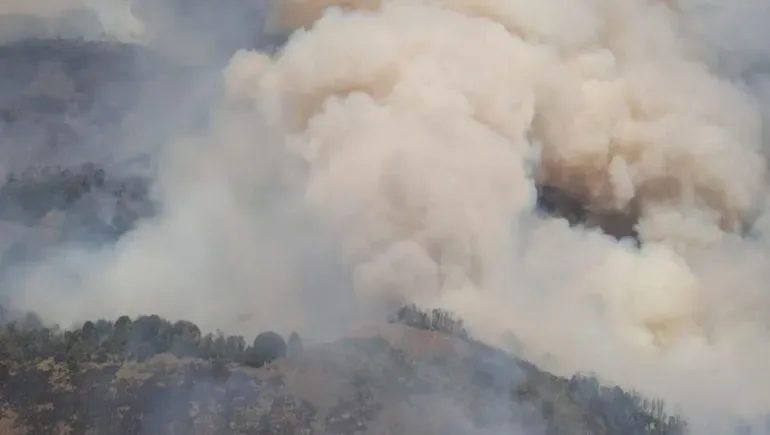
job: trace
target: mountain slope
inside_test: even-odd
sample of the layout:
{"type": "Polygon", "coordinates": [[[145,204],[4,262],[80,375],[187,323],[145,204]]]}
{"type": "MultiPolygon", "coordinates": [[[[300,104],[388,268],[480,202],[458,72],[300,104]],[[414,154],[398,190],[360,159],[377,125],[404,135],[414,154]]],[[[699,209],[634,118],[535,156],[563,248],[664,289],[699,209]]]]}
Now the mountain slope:
{"type": "MultiPolygon", "coordinates": [[[[149,324],[152,315],[128,324],[124,318],[113,325],[103,321],[63,335],[43,330],[6,328],[1,338],[3,357],[0,361],[0,426],[3,434],[286,434],[475,434],[479,433],[576,434],[680,434],[684,428],[682,421],[664,414],[661,403],[646,401],[615,388],[601,388],[595,379],[578,377],[569,380],[548,374],[508,354],[459,335],[436,330],[432,320],[424,330],[400,322],[366,329],[333,342],[302,347],[290,342],[288,354],[266,365],[253,364],[255,347],[244,348],[236,338],[214,340],[192,336],[192,348],[173,345],[187,333],[179,323],[167,330],[175,337],[166,340],[162,321],[152,337],[135,333],[149,324]],[[141,335],[154,345],[164,340],[171,345],[155,347],[157,353],[136,357],[136,339],[141,335]],[[114,345],[120,331],[130,324],[135,330],[119,351],[114,345]],[[208,353],[200,351],[218,341],[222,348],[208,353]],[[112,330],[110,339],[95,330],[112,330]],[[224,343],[236,343],[230,352],[224,343]]],[[[424,315],[425,320],[444,316],[424,315]]]]}

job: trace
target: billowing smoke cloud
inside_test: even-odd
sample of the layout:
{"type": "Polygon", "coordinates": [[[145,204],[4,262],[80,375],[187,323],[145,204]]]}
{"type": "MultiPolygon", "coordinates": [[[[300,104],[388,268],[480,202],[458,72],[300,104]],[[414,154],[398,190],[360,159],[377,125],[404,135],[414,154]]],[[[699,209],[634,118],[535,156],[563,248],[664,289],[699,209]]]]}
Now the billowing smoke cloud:
{"type": "Polygon", "coordinates": [[[133,0],[44,0],[31,2],[20,0],[9,0],[0,3],[0,41],[9,41],[29,37],[80,37],[90,39],[116,39],[126,41],[134,41],[141,40],[145,31],[144,25],[132,12],[133,0]]]}
{"type": "Polygon", "coordinates": [[[244,50],[234,55],[224,73],[227,99],[215,112],[214,126],[206,137],[186,138],[166,147],[156,191],[164,210],[106,252],[68,252],[25,276],[16,302],[60,321],[135,311],[189,318],[207,327],[242,328],[235,319],[242,313],[248,326],[287,328],[331,321],[358,303],[387,308],[409,301],[454,310],[482,339],[502,345],[508,331],[524,342],[524,356],[556,372],[593,371],[611,382],[663,397],[690,420],[697,433],[719,433],[732,417],[758,418],[770,409],[769,333],[770,295],[765,289],[770,249],[766,208],[767,82],[761,70],[768,57],[759,32],[728,37],[737,28],[756,29],[746,17],[768,17],[764,3],[747,1],[724,4],[702,0],[659,2],[640,0],[475,0],[357,2],[283,1],[269,24],[290,29],[304,25],[276,55],[244,50]],[[600,211],[611,210],[637,216],[641,247],[533,214],[536,180],[561,187],[600,211]]]}
{"type": "MultiPolygon", "coordinates": [[[[489,341],[510,329],[528,345],[531,358],[565,372],[590,369],[623,385],[665,396],[697,418],[712,412],[762,413],[769,405],[762,364],[767,297],[763,291],[766,244],[757,223],[754,239],[741,239],[764,209],[766,191],[761,102],[737,80],[761,55],[754,46],[727,62],[729,48],[747,44],[723,39],[716,47],[701,32],[720,29],[700,12],[716,5],[633,1],[531,2],[457,1],[428,4],[389,2],[378,8],[364,1],[356,13],[332,9],[321,15],[320,2],[286,2],[279,18],[289,25],[313,25],[293,38],[280,56],[270,59],[258,53],[239,53],[227,71],[231,95],[253,101],[258,110],[288,133],[289,149],[308,163],[307,200],[342,241],[358,293],[390,301],[414,300],[455,310],[489,341]],[[619,210],[639,216],[638,231],[645,245],[640,250],[592,232],[570,229],[564,223],[531,218],[534,179],[569,190],[600,210],[619,210]]],[[[716,12],[726,30],[743,21],[724,7],[716,12]]],[[[745,4],[750,13],[761,16],[760,4],[745,4]]]]}

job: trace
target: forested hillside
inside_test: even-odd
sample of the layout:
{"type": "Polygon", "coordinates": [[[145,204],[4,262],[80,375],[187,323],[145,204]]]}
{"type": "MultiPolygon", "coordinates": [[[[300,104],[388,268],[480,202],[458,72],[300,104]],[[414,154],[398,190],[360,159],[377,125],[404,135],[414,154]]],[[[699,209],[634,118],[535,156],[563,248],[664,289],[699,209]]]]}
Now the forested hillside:
{"type": "Polygon", "coordinates": [[[79,330],[66,331],[45,327],[32,314],[4,326],[0,335],[0,426],[5,434],[75,433],[80,434],[299,434],[384,434],[510,433],[579,434],[680,434],[686,427],[683,421],[667,415],[662,403],[602,385],[593,377],[575,376],[570,379],[556,377],[510,355],[469,338],[460,321],[441,311],[424,312],[412,306],[403,309],[385,325],[328,343],[303,344],[299,335],[293,334],[286,340],[275,332],[263,331],[252,338],[201,333],[197,326],[187,321],[171,322],[156,316],[87,322],[79,330]]]}

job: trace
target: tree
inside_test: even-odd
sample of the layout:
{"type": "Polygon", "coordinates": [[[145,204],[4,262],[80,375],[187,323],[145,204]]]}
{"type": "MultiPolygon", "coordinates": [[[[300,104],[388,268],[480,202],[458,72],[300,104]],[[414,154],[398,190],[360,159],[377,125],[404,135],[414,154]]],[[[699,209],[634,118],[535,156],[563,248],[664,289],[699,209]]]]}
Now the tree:
{"type": "Polygon", "coordinates": [[[268,331],[259,334],[256,338],[247,358],[247,365],[256,367],[260,367],[264,365],[286,356],[287,346],[285,340],[278,334],[272,331],[268,331]]]}
{"type": "Polygon", "coordinates": [[[178,356],[191,356],[197,354],[201,339],[201,332],[198,326],[188,321],[177,321],[172,328],[173,340],[172,338],[171,352],[178,356]]]}
{"type": "Polygon", "coordinates": [[[290,357],[295,357],[301,355],[302,351],[302,342],[300,336],[295,332],[291,332],[287,345],[287,355],[290,357]]]}
{"type": "Polygon", "coordinates": [[[124,333],[127,335],[132,325],[132,321],[129,316],[123,316],[119,317],[115,323],[114,327],[116,334],[120,333],[124,333]]]}
{"type": "Polygon", "coordinates": [[[95,333],[96,330],[95,325],[92,321],[86,321],[83,325],[81,331],[82,331],[82,335],[85,340],[90,340],[94,337],[95,333]]]}
{"type": "Polygon", "coordinates": [[[241,336],[227,336],[227,349],[228,355],[232,356],[236,356],[242,354],[246,348],[245,339],[241,336]]]}
{"type": "MultiPolygon", "coordinates": [[[[136,319],[131,328],[131,345],[135,347],[139,345],[149,345],[153,354],[163,353],[171,347],[172,337],[172,328],[169,322],[156,315],[142,316],[136,319]]],[[[149,351],[143,350],[143,354],[149,351]]]]}
{"type": "Polygon", "coordinates": [[[218,330],[216,336],[214,343],[214,352],[217,358],[221,358],[227,354],[227,341],[222,332],[218,330]]]}
{"type": "Polygon", "coordinates": [[[21,328],[27,330],[38,329],[42,329],[44,325],[42,321],[39,316],[35,313],[30,311],[26,313],[23,319],[21,320],[20,325],[21,328]]]}
{"type": "Polygon", "coordinates": [[[113,353],[122,353],[126,349],[131,333],[132,321],[129,317],[125,315],[118,318],[114,325],[111,339],[109,340],[108,347],[113,353]]]}

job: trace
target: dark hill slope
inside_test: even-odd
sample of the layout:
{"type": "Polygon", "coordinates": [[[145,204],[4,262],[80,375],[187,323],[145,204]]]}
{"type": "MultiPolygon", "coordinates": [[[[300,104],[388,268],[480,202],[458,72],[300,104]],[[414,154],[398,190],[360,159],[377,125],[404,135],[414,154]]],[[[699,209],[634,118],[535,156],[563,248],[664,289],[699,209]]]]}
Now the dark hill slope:
{"type": "Polygon", "coordinates": [[[247,348],[241,337],[201,337],[195,326],[185,321],[172,325],[155,316],[85,324],[82,330],[61,334],[43,330],[6,329],[0,337],[0,430],[4,435],[39,434],[345,434],[445,435],[450,434],[681,434],[685,427],[680,420],[666,416],[660,403],[647,401],[616,388],[603,388],[592,378],[576,377],[570,380],[556,377],[510,355],[459,335],[435,329],[455,322],[442,313],[420,317],[427,322],[413,326],[396,323],[371,328],[333,342],[302,347],[297,336],[291,340],[286,358],[282,349],[272,354],[257,345],[247,348]],[[262,358],[273,362],[262,366],[262,358]]]}

